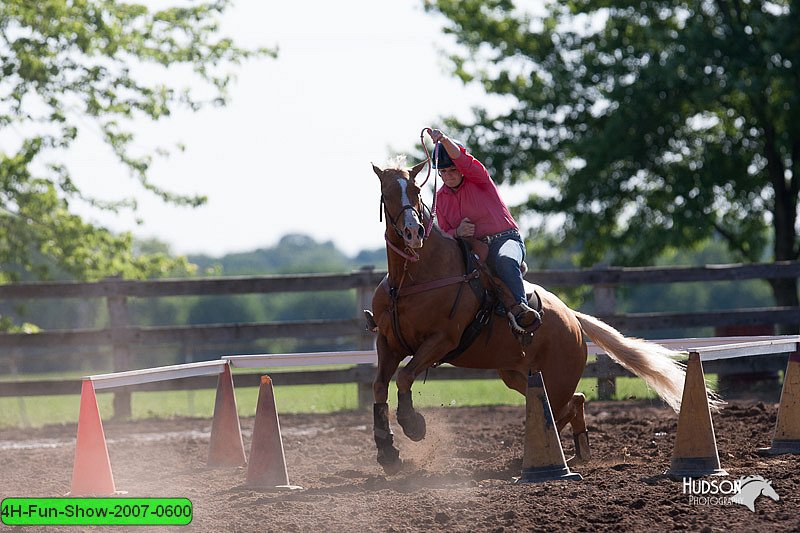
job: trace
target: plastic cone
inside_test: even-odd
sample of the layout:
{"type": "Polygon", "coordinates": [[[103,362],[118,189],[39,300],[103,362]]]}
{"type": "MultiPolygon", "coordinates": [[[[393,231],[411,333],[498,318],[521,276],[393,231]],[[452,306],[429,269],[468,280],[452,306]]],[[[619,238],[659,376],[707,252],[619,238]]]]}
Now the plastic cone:
{"type": "Polygon", "coordinates": [[[290,485],[285,460],[284,451],[271,377],[265,375],[261,377],[257,407],[252,437],[251,448],[246,480],[246,486],[252,488],[283,490],[301,489],[302,487],[290,485]]]}
{"type": "Polygon", "coordinates": [[[207,465],[211,467],[238,467],[246,464],[246,458],[239,420],[232,376],[229,364],[224,367],[223,372],[219,374],[211,432],[207,465]]]}
{"type": "Polygon", "coordinates": [[[774,434],[771,447],[758,449],[758,452],[763,455],[800,454],[800,351],[790,355],[785,374],[774,434]]]}
{"type": "Polygon", "coordinates": [[[76,445],[70,496],[106,496],[118,493],[115,488],[104,432],[93,385],[91,380],[83,380],[82,387],[76,445]]]}
{"type": "Polygon", "coordinates": [[[686,374],[677,431],[670,468],[666,473],[670,478],[677,479],[710,476],[727,475],[726,471],[721,469],[708,400],[702,364],[698,353],[691,352],[687,363],[686,374]]]}
{"type": "Polygon", "coordinates": [[[553,480],[581,480],[582,476],[577,473],[572,473],[566,464],[558,433],[542,377],[541,372],[529,374],[526,396],[526,413],[525,436],[522,476],[516,482],[521,483],[532,483],[553,480]]]}

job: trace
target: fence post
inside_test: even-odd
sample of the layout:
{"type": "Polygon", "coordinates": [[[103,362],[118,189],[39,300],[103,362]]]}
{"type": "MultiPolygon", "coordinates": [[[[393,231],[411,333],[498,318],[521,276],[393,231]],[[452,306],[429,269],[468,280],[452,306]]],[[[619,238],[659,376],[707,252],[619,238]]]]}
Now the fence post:
{"type": "MultiPolygon", "coordinates": [[[[367,309],[371,310],[374,288],[369,284],[368,280],[374,269],[373,264],[360,267],[359,272],[362,273],[360,282],[356,289],[356,324],[365,324],[365,318],[363,310],[367,309]]],[[[358,409],[368,409],[374,402],[372,383],[372,377],[375,371],[373,365],[369,364],[358,365],[357,396],[358,409]]],[[[360,327],[356,342],[358,350],[375,350],[375,337],[373,333],[366,331],[365,325],[360,327]]]]}
{"type": "Polygon", "coordinates": [[[615,363],[607,354],[601,353],[596,355],[597,385],[598,399],[603,400],[612,400],[616,392],[616,388],[615,363]]]}
{"type": "MultiPolygon", "coordinates": [[[[21,350],[18,348],[13,348],[10,350],[9,367],[9,374],[16,377],[19,373],[19,364],[21,361],[21,350]]],[[[25,428],[30,427],[30,420],[27,413],[25,398],[22,396],[17,396],[17,406],[18,404],[21,427],[25,428]]]]}
{"type": "Polygon", "coordinates": [[[357,409],[362,410],[370,408],[374,403],[373,389],[372,385],[375,373],[375,367],[370,364],[359,364],[354,367],[354,378],[357,385],[357,409]]]}
{"type": "MultiPolygon", "coordinates": [[[[185,364],[194,362],[193,346],[189,341],[185,341],[182,343],[183,363],[185,364]]],[[[195,416],[195,391],[191,389],[187,391],[187,407],[189,416],[195,416]]]]}
{"type": "MultiPolygon", "coordinates": [[[[112,290],[112,295],[107,297],[107,305],[109,314],[113,352],[114,372],[130,370],[130,353],[127,329],[129,322],[126,297],[118,295],[116,290],[112,290]]],[[[131,394],[127,392],[115,392],[113,402],[113,418],[126,419],[131,416],[131,394]]]]}
{"type": "MultiPolygon", "coordinates": [[[[594,305],[596,314],[600,316],[611,316],[615,314],[616,310],[616,285],[610,284],[598,284],[593,287],[594,305]]],[[[598,377],[598,398],[601,400],[612,400],[616,392],[616,378],[608,372],[608,377],[598,377]]],[[[598,354],[597,361],[600,368],[609,368],[611,361],[607,354],[598,354]]],[[[599,270],[607,269],[609,265],[599,264],[592,267],[599,270]]]]}

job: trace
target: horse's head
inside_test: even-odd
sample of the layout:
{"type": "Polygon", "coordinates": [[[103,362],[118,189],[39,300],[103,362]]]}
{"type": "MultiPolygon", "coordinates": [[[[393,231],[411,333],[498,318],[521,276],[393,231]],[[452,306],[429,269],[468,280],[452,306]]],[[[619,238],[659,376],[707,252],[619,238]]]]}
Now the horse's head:
{"type": "Polygon", "coordinates": [[[425,235],[420,194],[420,187],[416,185],[414,178],[428,162],[422,162],[409,169],[389,168],[382,170],[373,164],[373,169],[381,182],[381,198],[386,216],[387,227],[403,239],[406,247],[410,249],[418,249],[423,246],[425,235]]]}

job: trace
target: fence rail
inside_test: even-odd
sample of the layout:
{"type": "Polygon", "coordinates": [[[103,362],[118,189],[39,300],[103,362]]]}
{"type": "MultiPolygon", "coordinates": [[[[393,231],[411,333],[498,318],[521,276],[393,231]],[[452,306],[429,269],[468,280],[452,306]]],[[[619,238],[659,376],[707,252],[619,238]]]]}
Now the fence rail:
{"type": "MultiPolygon", "coordinates": [[[[0,299],[75,298],[136,297],[140,298],[174,296],[207,295],[226,295],[256,293],[330,291],[376,287],[386,272],[366,268],[352,273],[336,274],[296,274],[292,275],[155,280],[139,281],[111,279],[95,282],[43,282],[0,285],[0,299]]],[[[771,263],[749,264],[730,264],[684,267],[623,267],[603,266],[581,269],[528,271],[525,279],[546,286],[613,285],[691,282],[729,281],[756,279],[800,278],[800,261],[784,261],[771,263]]]]}
{"type": "MultiPolygon", "coordinates": [[[[280,338],[293,338],[346,337],[351,336],[370,337],[364,330],[362,318],[329,320],[311,320],[299,322],[247,323],[144,327],[128,326],[117,329],[116,341],[139,345],[225,343],[280,338]]],[[[621,330],[638,330],[743,325],[800,324],[800,308],[786,307],[773,307],[709,312],[671,313],[636,313],[611,315],[597,314],[598,318],[621,330]]],[[[0,334],[0,348],[29,348],[103,347],[111,345],[115,339],[111,330],[54,330],[31,334],[24,333],[0,334]]]]}
{"type": "MultiPolygon", "coordinates": [[[[364,269],[349,274],[317,274],[138,281],[111,279],[92,283],[70,282],[0,284],[0,299],[7,300],[79,298],[105,298],[110,318],[109,328],[97,330],[56,330],[25,334],[0,334],[1,358],[25,356],[26,351],[43,348],[64,350],[88,347],[113,347],[115,372],[138,367],[131,359],[130,348],[137,345],[176,344],[183,346],[181,353],[186,353],[188,347],[204,344],[219,344],[281,338],[355,338],[358,349],[371,348],[373,336],[364,330],[361,309],[370,307],[371,294],[386,272],[364,269]],[[353,317],[330,320],[287,322],[138,327],[128,323],[127,298],[155,298],[175,296],[231,295],[355,290],[357,295],[353,317]]],[[[526,277],[529,281],[549,287],[594,286],[595,315],[622,331],[694,327],[744,325],[800,324],[800,307],[776,307],[682,313],[637,313],[621,314],[616,312],[615,290],[619,285],[782,279],[800,277],[800,262],[780,262],[771,264],[717,265],[655,268],[599,267],[576,270],[529,271],[526,277]]],[[[0,396],[25,396],[48,388],[51,393],[62,386],[43,385],[41,390],[31,382],[2,382],[0,396]]],[[[129,393],[122,391],[115,400],[115,409],[123,416],[130,412],[129,393]]],[[[612,366],[602,371],[587,370],[589,376],[594,372],[602,379],[612,379],[611,370],[625,376],[612,366]]],[[[436,375],[471,375],[463,369],[438,369],[436,375]]],[[[301,378],[323,380],[327,374],[318,372],[316,378],[301,378]]],[[[301,380],[287,373],[280,376],[284,379],[301,380]]],[[[71,382],[62,382],[69,389],[71,382]]]]}

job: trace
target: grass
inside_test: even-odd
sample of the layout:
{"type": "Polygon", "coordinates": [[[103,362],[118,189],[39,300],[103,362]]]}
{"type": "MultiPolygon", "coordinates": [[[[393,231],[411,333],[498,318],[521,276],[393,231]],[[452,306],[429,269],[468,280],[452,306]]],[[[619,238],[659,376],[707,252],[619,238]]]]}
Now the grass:
{"type": "MultiPolygon", "coordinates": [[[[498,379],[494,380],[466,380],[417,382],[414,387],[414,402],[417,407],[441,407],[499,405],[524,405],[525,397],[509,389],[498,379]]],[[[0,398],[0,427],[40,426],[50,424],[77,423],[80,399],[79,395],[56,396],[0,398]]],[[[352,384],[275,386],[275,395],[279,413],[326,413],[357,409],[357,384],[352,384]]],[[[213,414],[215,390],[209,389],[192,391],[142,392],[132,394],[132,415],[134,419],[152,418],[195,417],[210,418],[213,414]]],[[[616,399],[640,398],[657,398],[656,394],[638,378],[617,378],[616,399]]],[[[240,416],[254,416],[258,394],[258,387],[236,388],[237,405],[240,416]]],[[[102,392],[97,395],[101,415],[105,420],[112,416],[113,393],[102,392]]],[[[578,388],[590,400],[597,399],[596,379],[582,379],[578,388]]],[[[390,389],[390,407],[395,408],[396,390],[393,382],[390,389]]]]}

